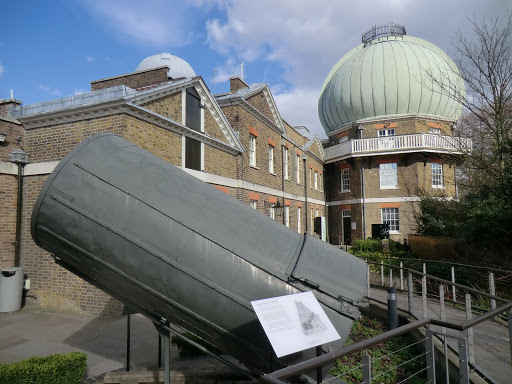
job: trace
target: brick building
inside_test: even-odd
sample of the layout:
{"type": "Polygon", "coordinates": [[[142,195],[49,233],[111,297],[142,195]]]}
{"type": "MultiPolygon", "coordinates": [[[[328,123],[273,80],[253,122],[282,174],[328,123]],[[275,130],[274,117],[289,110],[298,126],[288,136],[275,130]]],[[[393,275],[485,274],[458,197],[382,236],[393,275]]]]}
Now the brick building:
{"type": "Polygon", "coordinates": [[[312,231],[311,217],[325,215],[325,199],[323,181],[323,149],[319,139],[312,137],[304,127],[294,128],[282,119],[267,84],[249,85],[237,77],[231,78],[231,90],[228,94],[213,96],[204,82],[185,61],[169,54],[159,54],[146,59],[131,73],[91,82],[91,92],[27,106],[16,100],[1,101],[0,106],[0,132],[6,136],[0,143],[0,181],[2,206],[0,216],[2,225],[0,263],[4,267],[20,264],[31,281],[31,292],[43,305],[63,307],[90,313],[115,315],[120,313],[122,304],[54,263],[52,257],[33,243],[30,232],[30,220],[32,208],[45,180],[66,153],[85,138],[100,132],[115,133],[262,212],[296,231],[312,231]],[[13,150],[23,150],[31,156],[27,165],[18,165],[6,159],[13,150]],[[17,201],[22,201],[22,209],[18,216],[17,201]],[[20,238],[18,251],[15,246],[17,233],[20,238]],[[18,182],[18,172],[22,173],[22,187],[18,182]],[[18,191],[22,191],[22,200],[17,198],[18,191]],[[16,231],[18,221],[20,230],[16,231]]]}
{"type": "Polygon", "coordinates": [[[325,80],[319,102],[319,117],[329,139],[321,141],[302,126],[293,127],[282,118],[267,84],[248,84],[238,77],[230,78],[230,93],[213,96],[204,82],[184,60],[166,53],[148,57],[131,73],[91,82],[91,92],[27,106],[16,100],[0,101],[0,242],[0,267],[11,266],[19,262],[31,280],[31,294],[47,305],[65,307],[97,314],[120,314],[120,303],[55,264],[50,255],[33,244],[30,233],[31,212],[42,185],[62,157],[79,142],[96,133],[109,132],[119,135],[300,233],[313,232],[314,217],[327,217],[329,241],[333,244],[350,244],[352,240],[380,236],[381,224],[387,224],[391,239],[402,241],[415,230],[414,217],[419,192],[456,198],[456,168],[462,153],[470,148],[471,141],[453,136],[453,129],[462,109],[444,89],[463,95],[464,89],[453,61],[439,48],[421,39],[406,36],[404,27],[393,25],[373,29],[363,36],[363,43],[342,57],[325,80]],[[25,165],[12,163],[7,156],[17,149],[30,154],[30,162],[25,165]]]}
{"type": "Polygon", "coordinates": [[[455,63],[440,49],[427,41],[406,35],[403,27],[391,24],[373,28],[363,36],[362,43],[339,60],[325,80],[319,102],[319,117],[329,139],[325,143],[325,157],[329,214],[330,241],[335,244],[350,243],[352,239],[378,237],[383,229],[380,224],[386,224],[390,239],[402,242],[415,230],[414,214],[421,193],[455,198],[457,194],[456,183],[456,168],[462,154],[471,148],[470,140],[453,137],[453,128],[463,109],[454,99],[464,95],[464,86],[455,63]]]}

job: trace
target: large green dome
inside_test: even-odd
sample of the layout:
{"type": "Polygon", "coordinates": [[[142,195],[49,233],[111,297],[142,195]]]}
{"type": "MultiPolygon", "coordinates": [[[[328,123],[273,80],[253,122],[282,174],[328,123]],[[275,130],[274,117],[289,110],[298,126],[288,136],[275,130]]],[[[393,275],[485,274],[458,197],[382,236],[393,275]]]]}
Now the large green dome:
{"type": "Polygon", "coordinates": [[[397,34],[371,38],[342,57],[330,72],[324,83],[319,101],[319,116],[324,129],[328,133],[348,123],[368,119],[404,115],[424,115],[454,121],[461,116],[462,106],[451,97],[455,93],[464,96],[465,89],[457,67],[450,57],[439,48],[423,39],[397,34]],[[432,82],[432,77],[437,80],[432,82]]]}

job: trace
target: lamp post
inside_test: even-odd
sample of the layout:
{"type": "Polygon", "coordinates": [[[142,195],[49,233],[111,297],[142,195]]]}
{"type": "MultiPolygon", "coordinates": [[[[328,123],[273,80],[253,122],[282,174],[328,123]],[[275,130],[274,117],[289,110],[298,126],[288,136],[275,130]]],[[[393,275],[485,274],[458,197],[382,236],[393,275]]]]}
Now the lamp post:
{"type": "Polygon", "coordinates": [[[22,196],[23,196],[22,190],[23,182],[22,176],[23,172],[23,168],[29,161],[29,154],[25,152],[21,149],[14,149],[9,155],[11,162],[17,164],[18,168],[18,173],[17,177],[18,183],[17,209],[16,218],[16,228],[15,249],[15,253],[14,266],[19,268],[20,264],[20,255],[21,223],[22,196]]]}

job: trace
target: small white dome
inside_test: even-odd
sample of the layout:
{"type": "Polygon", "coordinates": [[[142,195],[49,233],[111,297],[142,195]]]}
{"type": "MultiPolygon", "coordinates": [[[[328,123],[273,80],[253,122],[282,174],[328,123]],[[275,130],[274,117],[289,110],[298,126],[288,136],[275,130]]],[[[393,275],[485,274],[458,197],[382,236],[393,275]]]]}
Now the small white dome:
{"type": "Polygon", "coordinates": [[[461,116],[462,106],[445,91],[455,86],[458,95],[464,95],[464,86],[455,63],[439,48],[425,40],[408,36],[390,36],[382,39],[376,39],[356,47],[344,56],[335,66],[325,81],[319,101],[319,116],[324,129],[327,133],[351,122],[372,118],[383,118],[395,115],[427,115],[455,121],[461,116]],[[431,76],[437,80],[432,82],[431,76]]]}
{"type": "Polygon", "coordinates": [[[176,79],[176,78],[187,77],[195,77],[196,75],[194,71],[190,65],[184,60],[180,58],[169,53],[162,53],[155,55],[151,56],[143,60],[137,67],[135,71],[140,71],[163,66],[167,66],[169,69],[168,73],[168,77],[176,79]]]}

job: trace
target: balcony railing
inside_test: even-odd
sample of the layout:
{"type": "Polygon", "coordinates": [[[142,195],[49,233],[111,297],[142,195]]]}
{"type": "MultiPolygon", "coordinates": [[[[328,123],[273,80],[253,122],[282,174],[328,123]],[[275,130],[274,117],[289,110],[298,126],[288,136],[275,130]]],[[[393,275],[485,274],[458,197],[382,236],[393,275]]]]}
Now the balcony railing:
{"type": "Polygon", "coordinates": [[[420,133],[422,134],[415,134],[351,140],[325,149],[325,161],[330,162],[345,158],[372,155],[377,155],[385,153],[394,153],[422,151],[441,152],[455,154],[462,154],[471,151],[472,145],[471,139],[441,135],[420,133]]]}

